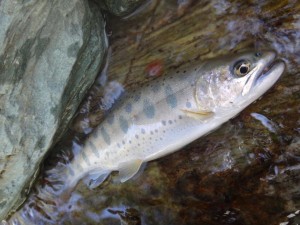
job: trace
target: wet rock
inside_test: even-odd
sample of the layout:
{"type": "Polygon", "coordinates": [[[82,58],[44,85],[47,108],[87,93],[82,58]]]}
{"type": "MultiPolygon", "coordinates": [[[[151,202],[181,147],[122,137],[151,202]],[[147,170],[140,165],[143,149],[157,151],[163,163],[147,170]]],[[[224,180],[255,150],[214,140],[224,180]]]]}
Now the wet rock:
{"type": "Polygon", "coordinates": [[[125,16],[133,12],[146,1],[144,0],[102,0],[96,0],[96,2],[99,2],[100,6],[104,9],[117,16],[125,16]]]}
{"type": "Polygon", "coordinates": [[[25,197],[40,163],[50,146],[57,141],[68,125],[87,89],[91,86],[98,72],[107,47],[107,41],[104,27],[105,23],[98,7],[84,0],[54,1],[15,1],[5,0],[0,2],[0,79],[1,83],[0,90],[0,136],[1,140],[0,155],[0,218],[6,217],[9,211],[18,207],[25,197]]]}

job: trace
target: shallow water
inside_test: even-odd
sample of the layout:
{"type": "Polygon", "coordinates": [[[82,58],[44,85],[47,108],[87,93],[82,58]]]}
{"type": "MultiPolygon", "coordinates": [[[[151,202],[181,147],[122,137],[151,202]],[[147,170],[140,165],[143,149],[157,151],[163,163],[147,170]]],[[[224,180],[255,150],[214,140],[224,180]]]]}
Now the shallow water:
{"type": "Polygon", "coordinates": [[[111,53],[108,58],[108,64],[91,90],[64,138],[54,148],[51,155],[45,160],[45,165],[28,199],[21,209],[12,216],[8,223],[13,224],[172,224],[269,224],[294,225],[300,223],[300,78],[300,4],[295,1],[187,1],[163,0],[151,2],[137,14],[122,21],[118,18],[108,17],[108,33],[111,33],[111,53]],[[149,163],[141,175],[134,179],[122,184],[114,183],[112,176],[98,188],[90,190],[81,182],[69,197],[56,195],[56,189],[59,184],[49,182],[47,171],[81,151],[73,147],[73,140],[81,144],[86,137],[101,120],[113,103],[125,91],[139,83],[148,81],[175,67],[186,65],[191,61],[204,59],[224,54],[233,53],[243,48],[258,49],[274,49],[286,63],[287,67],[285,74],[270,91],[236,117],[211,134],[194,142],[180,151],[149,163]]]}

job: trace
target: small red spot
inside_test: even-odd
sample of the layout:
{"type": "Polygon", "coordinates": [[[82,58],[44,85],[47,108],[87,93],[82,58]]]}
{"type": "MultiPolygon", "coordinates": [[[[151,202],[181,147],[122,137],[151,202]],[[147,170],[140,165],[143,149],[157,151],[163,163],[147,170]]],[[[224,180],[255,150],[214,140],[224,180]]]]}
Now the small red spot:
{"type": "Polygon", "coordinates": [[[162,75],[163,71],[163,64],[162,60],[155,60],[151,62],[146,66],[145,71],[147,76],[158,76],[162,75]]]}

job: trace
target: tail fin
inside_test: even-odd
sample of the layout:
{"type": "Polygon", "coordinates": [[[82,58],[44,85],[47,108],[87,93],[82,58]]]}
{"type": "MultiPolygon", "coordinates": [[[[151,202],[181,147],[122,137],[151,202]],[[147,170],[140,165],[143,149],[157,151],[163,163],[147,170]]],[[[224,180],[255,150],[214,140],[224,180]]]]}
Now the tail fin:
{"type": "Polygon", "coordinates": [[[93,189],[97,187],[103,183],[107,178],[111,172],[111,170],[104,169],[100,168],[94,169],[90,171],[86,174],[73,168],[71,163],[66,164],[62,163],[58,163],[55,167],[48,171],[47,170],[47,175],[46,179],[51,186],[51,187],[57,194],[61,194],[64,192],[69,192],[73,190],[76,186],[79,181],[79,180],[83,178],[83,182],[91,189],[93,189]]]}
{"type": "Polygon", "coordinates": [[[44,187],[48,187],[51,188],[54,193],[59,195],[60,194],[65,191],[67,190],[65,189],[71,188],[71,189],[75,187],[77,183],[77,179],[76,181],[72,179],[71,178],[70,173],[73,173],[69,171],[72,170],[70,167],[71,164],[69,163],[66,164],[61,162],[58,162],[56,166],[53,168],[45,172],[46,174],[44,178],[46,182],[48,185],[44,187]]]}
{"type": "Polygon", "coordinates": [[[79,144],[74,140],[73,142],[72,140],[72,152],[70,155],[68,151],[62,151],[58,154],[56,156],[57,160],[53,160],[57,162],[52,168],[46,170],[44,178],[52,189],[56,194],[60,194],[69,189],[74,189],[79,181],[81,172],[80,172],[76,169],[73,167],[75,159],[74,155],[78,154],[82,150],[82,146],[79,144]],[[70,159],[73,158],[72,160],[70,159]]]}

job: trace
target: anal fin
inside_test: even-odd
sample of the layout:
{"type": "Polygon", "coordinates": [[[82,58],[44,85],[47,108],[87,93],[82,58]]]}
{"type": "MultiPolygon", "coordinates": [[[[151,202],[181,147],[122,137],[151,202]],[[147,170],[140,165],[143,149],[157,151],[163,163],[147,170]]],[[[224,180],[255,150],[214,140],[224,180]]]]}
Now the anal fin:
{"type": "Polygon", "coordinates": [[[137,159],[129,161],[121,163],[120,163],[118,167],[119,173],[119,180],[122,182],[124,182],[134,177],[140,171],[143,166],[143,161],[140,159],[137,159]]]}
{"type": "Polygon", "coordinates": [[[190,117],[195,119],[204,121],[212,117],[214,114],[213,112],[196,110],[194,111],[195,110],[190,110],[182,109],[182,110],[186,116],[190,117]]]}
{"type": "Polygon", "coordinates": [[[98,169],[100,170],[94,170],[89,172],[85,178],[83,180],[86,185],[91,189],[93,189],[97,187],[103,183],[109,175],[111,172],[112,171],[102,170],[98,169]]]}

